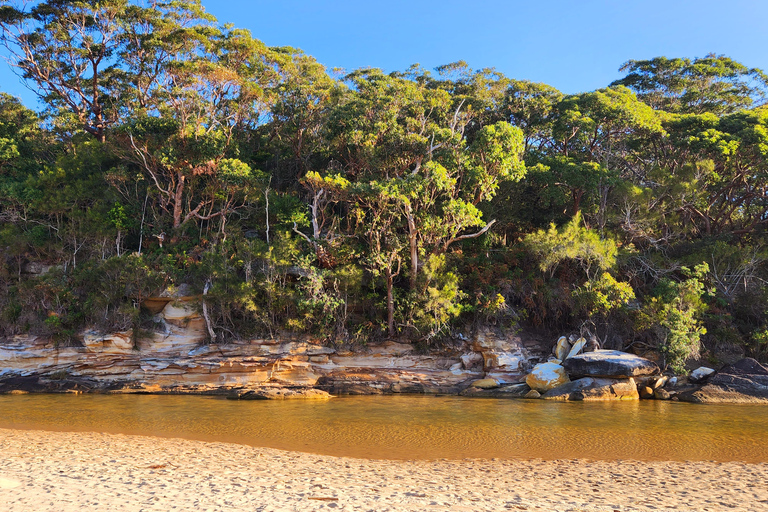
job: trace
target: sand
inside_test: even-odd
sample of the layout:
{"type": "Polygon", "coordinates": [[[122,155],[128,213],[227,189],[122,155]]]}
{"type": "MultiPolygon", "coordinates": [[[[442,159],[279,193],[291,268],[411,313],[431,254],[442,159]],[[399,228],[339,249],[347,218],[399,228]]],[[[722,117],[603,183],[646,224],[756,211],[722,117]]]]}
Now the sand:
{"type": "Polygon", "coordinates": [[[137,511],[307,511],[311,510],[418,511],[431,510],[476,511],[530,510],[545,511],[716,511],[733,510],[768,511],[768,464],[560,460],[448,460],[407,462],[343,458],[221,443],[108,434],[0,430],[0,512],[137,511]]]}

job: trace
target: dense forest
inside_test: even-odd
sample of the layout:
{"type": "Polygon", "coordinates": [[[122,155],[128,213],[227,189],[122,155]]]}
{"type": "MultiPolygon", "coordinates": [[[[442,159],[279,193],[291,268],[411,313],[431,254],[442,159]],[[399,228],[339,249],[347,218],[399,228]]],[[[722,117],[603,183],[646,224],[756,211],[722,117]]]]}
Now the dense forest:
{"type": "Polygon", "coordinates": [[[0,3],[1,43],[18,73],[39,96],[44,109],[35,113],[7,94],[0,95],[0,338],[29,332],[71,346],[85,329],[147,331],[153,318],[140,307],[143,299],[173,287],[201,297],[211,343],[299,333],[334,343],[360,344],[388,337],[414,341],[426,349],[463,337],[481,325],[555,333],[590,332],[607,348],[656,351],[678,371],[690,355],[713,359],[718,350],[733,349],[764,360],[768,354],[768,133],[768,75],[721,55],[629,61],[621,67],[623,78],[597,91],[568,95],[544,84],[509,78],[492,69],[473,70],[460,61],[429,71],[416,65],[399,73],[368,69],[333,72],[296,48],[268,47],[245,31],[217,22],[197,0],[48,0],[24,9],[7,0],[0,3]]]}

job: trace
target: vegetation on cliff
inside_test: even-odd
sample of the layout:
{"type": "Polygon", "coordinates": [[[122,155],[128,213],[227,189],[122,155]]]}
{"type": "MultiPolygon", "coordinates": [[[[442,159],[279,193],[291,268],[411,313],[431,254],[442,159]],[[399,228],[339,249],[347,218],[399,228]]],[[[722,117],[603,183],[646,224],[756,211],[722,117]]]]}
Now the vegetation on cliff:
{"type": "Polygon", "coordinates": [[[243,30],[218,23],[197,0],[138,2],[126,0],[47,1],[25,10],[9,0],[0,4],[2,40],[21,76],[39,93],[46,109],[34,113],[8,94],[0,97],[0,337],[29,332],[74,345],[82,328],[136,329],[152,327],[140,308],[142,300],[170,286],[190,285],[204,297],[211,342],[288,331],[309,333],[332,341],[359,342],[389,335],[434,344],[478,322],[556,330],[590,329],[609,348],[656,348],[678,369],[687,355],[733,346],[764,360],[768,352],[766,225],[768,221],[768,76],[723,56],[626,62],[624,78],[597,91],[566,96],[548,85],[508,78],[492,69],[473,70],[461,61],[429,71],[416,66],[395,74],[367,68],[336,75],[298,49],[268,47],[243,30]]]}

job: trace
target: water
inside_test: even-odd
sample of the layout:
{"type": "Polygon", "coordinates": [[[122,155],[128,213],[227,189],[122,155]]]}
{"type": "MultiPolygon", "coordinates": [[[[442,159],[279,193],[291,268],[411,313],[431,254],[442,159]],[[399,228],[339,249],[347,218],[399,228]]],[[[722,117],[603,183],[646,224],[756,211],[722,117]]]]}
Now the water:
{"type": "Polygon", "coordinates": [[[643,460],[696,460],[768,462],[768,407],[747,405],[699,405],[657,401],[590,403],[557,403],[541,401],[477,399],[425,396],[340,397],[327,401],[231,401],[216,397],[131,395],[32,395],[0,395],[0,428],[76,431],[93,431],[228,442],[340,456],[391,459],[534,458],[552,459],[583,458],[602,460],[632,459],[643,460]]]}

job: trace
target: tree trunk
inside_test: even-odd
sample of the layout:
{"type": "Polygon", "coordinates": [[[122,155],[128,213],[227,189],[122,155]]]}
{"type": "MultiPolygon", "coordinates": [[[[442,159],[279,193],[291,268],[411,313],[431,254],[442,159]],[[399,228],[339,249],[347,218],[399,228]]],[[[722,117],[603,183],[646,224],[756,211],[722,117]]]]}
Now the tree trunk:
{"type": "Polygon", "coordinates": [[[185,180],[185,176],[179,170],[178,175],[178,180],[174,196],[173,213],[173,227],[178,228],[181,224],[182,213],[183,205],[182,201],[183,197],[183,192],[185,180]]]}
{"type": "Polygon", "coordinates": [[[410,205],[406,205],[406,214],[409,232],[410,258],[411,262],[410,275],[410,288],[412,291],[416,289],[418,270],[418,249],[417,238],[418,232],[415,224],[415,220],[410,205]]]}
{"type": "Polygon", "coordinates": [[[204,287],[203,294],[202,306],[203,314],[205,322],[209,335],[211,344],[216,342],[216,336],[215,332],[214,332],[207,305],[205,301],[205,295],[207,295],[212,285],[210,278],[206,283],[204,287]]]}
{"type": "Polygon", "coordinates": [[[388,266],[385,270],[387,286],[387,316],[388,334],[392,339],[395,335],[394,316],[393,284],[393,276],[391,266],[388,266]]]}

